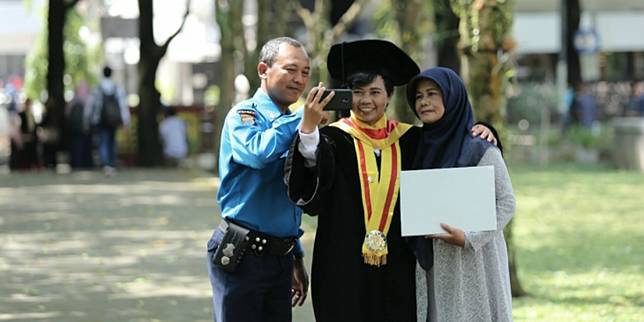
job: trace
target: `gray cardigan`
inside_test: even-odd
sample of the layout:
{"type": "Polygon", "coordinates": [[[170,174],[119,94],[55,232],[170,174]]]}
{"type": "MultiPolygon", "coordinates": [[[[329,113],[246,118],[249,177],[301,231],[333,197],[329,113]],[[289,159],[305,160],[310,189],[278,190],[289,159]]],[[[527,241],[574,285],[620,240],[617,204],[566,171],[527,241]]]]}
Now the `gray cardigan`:
{"type": "Polygon", "coordinates": [[[429,271],[425,271],[418,264],[416,275],[418,321],[512,321],[512,307],[507,252],[503,229],[513,216],[515,209],[515,199],[509,175],[500,151],[496,148],[488,148],[478,164],[480,166],[493,165],[495,172],[495,184],[497,219],[497,230],[481,232],[465,232],[465,244],[463,248],[437,240],[433,241],[433,266],[429,271]]]}

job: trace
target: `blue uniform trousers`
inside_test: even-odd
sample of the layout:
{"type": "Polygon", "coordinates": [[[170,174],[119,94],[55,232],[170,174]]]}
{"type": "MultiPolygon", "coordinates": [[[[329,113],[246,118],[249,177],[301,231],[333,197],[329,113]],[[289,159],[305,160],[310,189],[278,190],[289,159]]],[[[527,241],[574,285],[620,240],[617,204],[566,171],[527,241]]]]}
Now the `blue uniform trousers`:
{"type": "Polygon", "coordinates": [[[222,270],[212,263],[213,256],[223,237],[224,232],[218,227],[209,241],[207,258],[209,275],[213,291],[213,313],[215,322],[291,322],[292,318],[291,297],[292,285],[293,255],[277,256],[266,253],[259,255],[250,250],[247,251],[235,272],[230,273],[222,270]]]}

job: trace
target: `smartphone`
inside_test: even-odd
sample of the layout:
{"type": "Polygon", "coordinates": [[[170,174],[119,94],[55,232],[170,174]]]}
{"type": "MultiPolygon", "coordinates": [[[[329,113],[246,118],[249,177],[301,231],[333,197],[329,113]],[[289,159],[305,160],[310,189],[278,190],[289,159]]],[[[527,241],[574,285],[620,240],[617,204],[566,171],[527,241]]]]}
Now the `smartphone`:
{"type": "Polygon", "coordinates": [[[331,91],[335,91],[335,96],[331,100],[325,107],[324,110],[350,110],[352,106],[352,89],[326,89],[322,96],[321,100],[322,99],[329,95],[331,91]]]}

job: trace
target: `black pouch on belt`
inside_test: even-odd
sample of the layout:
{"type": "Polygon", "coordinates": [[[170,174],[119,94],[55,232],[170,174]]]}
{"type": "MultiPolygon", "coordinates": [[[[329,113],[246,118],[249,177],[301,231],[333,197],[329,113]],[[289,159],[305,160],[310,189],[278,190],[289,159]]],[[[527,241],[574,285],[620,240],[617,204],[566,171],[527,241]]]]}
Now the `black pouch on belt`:
{"type": "Polygon", "coordinates": [[[221,242],[214,254],[213,259],[213,264],[228,272],[234,272],[241,261],[246,251],[248,242],[247,235],[249,234],[249,230],[234,223],[225,221],[221,224],[227,227],[221,242]]]}

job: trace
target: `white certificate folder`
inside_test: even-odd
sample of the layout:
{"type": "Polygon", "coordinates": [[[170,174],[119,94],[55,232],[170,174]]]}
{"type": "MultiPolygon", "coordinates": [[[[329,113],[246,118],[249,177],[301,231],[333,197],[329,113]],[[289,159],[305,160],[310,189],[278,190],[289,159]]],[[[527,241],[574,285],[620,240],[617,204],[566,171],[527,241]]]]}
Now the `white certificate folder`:
{"type": "Polygon", "coordinates": [[[445,223],[451,226],[459,228],[465,231],[483,231],[496,230],[496,218],[494,172],[493,166],[450,168],[402,171],[400,180],[401,232],[402,236],[414,236],[444,233],[439,223],[445,223]]]}

